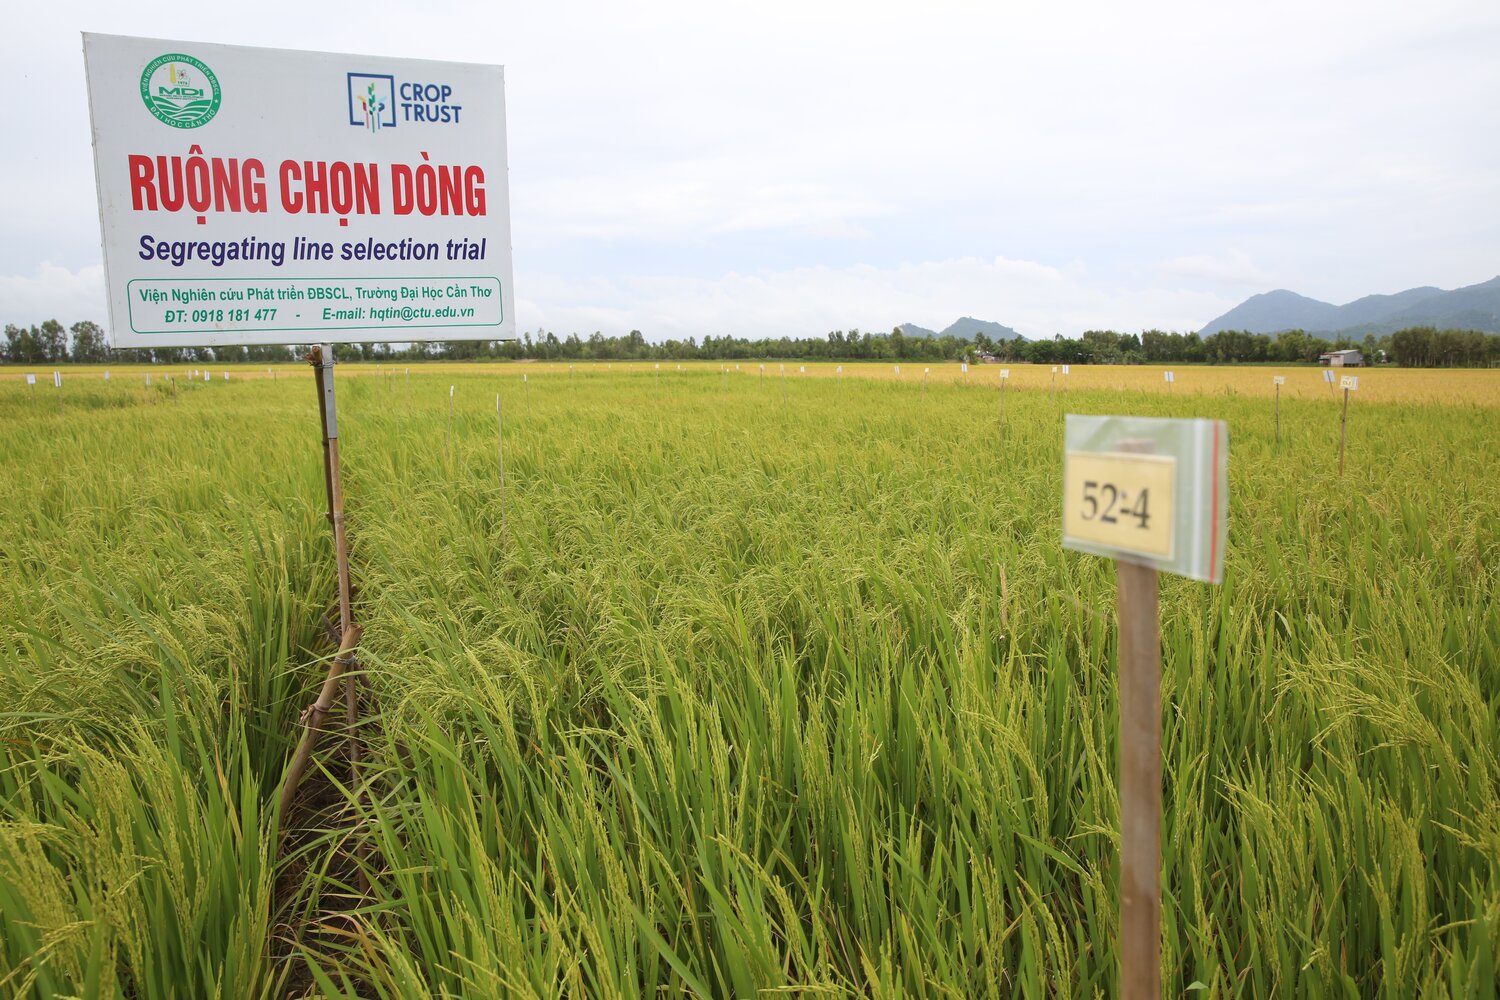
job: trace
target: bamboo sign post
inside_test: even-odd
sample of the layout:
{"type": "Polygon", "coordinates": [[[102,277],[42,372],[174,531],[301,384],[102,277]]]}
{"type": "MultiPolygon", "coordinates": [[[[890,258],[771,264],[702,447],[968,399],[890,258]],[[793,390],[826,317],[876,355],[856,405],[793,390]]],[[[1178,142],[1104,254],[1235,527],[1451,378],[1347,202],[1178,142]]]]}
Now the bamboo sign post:
{"type": "Polygon", "coordinates": [[[1170,391],[1171,387],[1175,385],[1175,372],[1171,371],[1166,371],[1163,373],[1164,377],[1164,381],[1168,386],[1170,391]]]}
{"type": "Polygon", "coordinates": [[[1344,474],[1345,460],[1345,449],[1350,393],[1358,390],[1358,384],[1359,380],[1357,376],[1341,376],[1340,385],[1343,391],[1343,404],[1340,427],[1339,462],[1339,474],[1341,478],[1344,474]]]}
{"type": "MultiPolygon", "coordinates": [[[[355,677],[347,671],[356,665],[354,653],[361,635],[360,627],[353,622],[348,543],[345,522],[333,371],[334,359],[331,345],[321,345],[314,348],[305,358],[315,371],[323,441],[325,482],[329,503],[328,519],[333,527],[338,585],[340,646],[316,700],[305,713],[305,727],[287,772],[280,801],[282,816],[287,816],[326,718],[342,685],[345,697],[347,726],[352,740],[358,712],[355,677]]],[[[352,759],[357,767],[357,754],[351,754],[352,759]]]]}
{"type": "Polygon", "coordinates": [[[1051,368],[1051,381],[1049,387],[1049,398],[1055,398],[1056,388],[1056,379],[1058,368],[1058,366],[1054,365],[1051,368]]]}
{"type": "Polygon", "coordinates": [[[1336,395],[1334,385],[1336,380],[1334,372],[1330,369],[1323,369],[1323,380],[1329,387],[1331,396],[1336,395]]]}
{"type": "MultiPolygon", "coordinates": [[[[341,300],[408,292],[422,301],[423,333],[436,340],[515,341],[503,67],[486,65],[271,49],[85,33],[83,43],[112,348],[220,348],[315,343],[305,359],[314,369],[338,582],[338,651],[301,722],[301,736],[281,787],[278,837],[286,829],[299,786],[341,687],[349,711],[350,759],[357,771],[355,655],[362,633],[352,616],[350,558],[339,457],[333,343],[409,342],[412,329],[391,310],[328,310],[296,305],[305,300],[341,300]],[[188,125],[208,122],[234,138],[233,160],[211,145],[202,158],[205,174],[236,176],[236,164],[277,161],[286,149],[330,169],[370,158],[364,131],[336,127],[329,110],[356,92],[356,77],[386,88],[385,111],[367,111],[363,125],[374,130],[397,125],[391,81],[436,80],[462,98],[465,113],[403,148],[386,146],[383,168],[356,214],[341,206],[312,214],[292,206],[287,176],[266,170],[254,243],[275,258],[278,272],[222,270],[204,256],[173,262],[136,252],[148,232],[163,245],[169,241],[240,241],[240,210],[206,212],[191,199],[158,198],[158,180],[138,177],[132,163],[182,155],[181,134],[140,114],[141,94],[163,82],[182,51],[214,69],[194,79],[210,109],[188,125]],[[379,197],[379,177],[432,169],[428,161],[484,179],[480,212],[405,214],[394,197],[379,197]],[[359,239],[378,246],[479,244],[488,251],[440,260],[350,253],[350,214],[358,215],[359,239]],[[267,297],[275,284],[277,307],[229,308],[267,297]],[[312,256],[286,253],[293,244],[318,248],[312,256]],[[140,196],[162,209],[139,213],[140,196]],[[202,308],[179,309],[188,292],[202,308]]],[[[454,387],[450,387],[447,451],[451,455],[454,387]]],[[[213,381],[206,367],[187,376],[190,383],[213,381]]],[[[178,393],[175,376],[166,373],[173,399],[178,393]]]]}
{"type": "Polygon", "coordinates": [[[1227,427],[1223,421],[1081,416],[1066,415],[1062,542],[1067,548],[1116,560],[1118,641],[1120,849],[1118,950],[1120,969],[1118,996],[1132,1000],[1160,998],[1162,756],[1161,747],[1159,572],[1166,571],[1217,584],[1222,579],[1227,509],[1227,427]]]}

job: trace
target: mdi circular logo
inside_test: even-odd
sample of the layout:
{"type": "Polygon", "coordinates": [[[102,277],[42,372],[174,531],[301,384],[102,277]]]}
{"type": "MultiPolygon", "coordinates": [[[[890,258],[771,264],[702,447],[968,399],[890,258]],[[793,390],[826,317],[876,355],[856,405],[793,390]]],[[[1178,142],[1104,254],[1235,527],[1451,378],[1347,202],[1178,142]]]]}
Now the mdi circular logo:
{"type": "Polygon", "coordinates": [[[140,92],[146,107],[157,120],[175,128],[190,129],[204,125],[214,117],[219,109],[221,97],[219,83],[213,71],[204,63],[191,56],[173,53],[157,57],[145,67],[140,80],[140,92]]]}

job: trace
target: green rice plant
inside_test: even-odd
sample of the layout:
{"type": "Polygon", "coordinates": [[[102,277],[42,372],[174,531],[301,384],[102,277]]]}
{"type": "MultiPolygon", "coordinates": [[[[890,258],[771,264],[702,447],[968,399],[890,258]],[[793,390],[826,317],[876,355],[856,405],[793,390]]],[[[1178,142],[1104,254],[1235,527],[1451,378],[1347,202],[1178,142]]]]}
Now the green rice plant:
{"type": "Polygon", "coordinates": [[[717,370],[556,374],[502,365],[489,370],[419,369],[405,382],[340,376],[339,407],[365,669],[373,699],[363,786],[327,771],[346,809],[277,866],[270,806],[325,645],[317,626],[334,590],[310,379],[206,386],[120,401],[99,385],[63,413],[5,395],[0,414],[30,430],[2,447],[6,617],[0,624],[1,753],[0,954],[27,990],[151,996],[178,974],[177,995],[465,996],[1112,996],[1116,989],[1117,702],[1112,568],[1058,544],[1064,412],[1221,417],[1231,431],[1231,537],[1223,586],[1163,578],[1163,980],[1172,996],[1492,996],[1500,941],[1500,428],[1478,407],[1355,402],[1346,477],[1336,475],[1337,405],[1325,398],[1283,399],[1279,449],[1268,399],[1113,390],[1009,391],[1001,443],[995,385],[821,379],[721,378],[717,370]],[[506,397],[504,494],[497,466],[495,393],[506,397]],[[370,890],[363,896],[341,862],[355,843],[370,890]],[[445,450],[448,384],[456,385],[452,447],[445,450]],[[296,902],[278,908],[277,873],[296,902]]]}

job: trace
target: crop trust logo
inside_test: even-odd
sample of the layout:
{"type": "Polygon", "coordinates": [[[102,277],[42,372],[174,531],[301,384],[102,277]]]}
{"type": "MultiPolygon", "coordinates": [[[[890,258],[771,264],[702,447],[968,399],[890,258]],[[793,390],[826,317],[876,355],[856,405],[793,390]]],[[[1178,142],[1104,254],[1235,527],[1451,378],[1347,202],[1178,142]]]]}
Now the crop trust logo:
{"type": "Polygon", "coordinates": [[[387,75],[352,73],[347,74],[348,87],[349,125],[362,127],[372,132],[377,132],[384,128],[394,128],[397,123],[395,105],[395,88],[393,76],[387,75]]]}
{"type": "Polygon", "coordinates": [[[157,57],[146,66],[140,78],[140,93],[146,108],[160,121],[174,128],[189,129],[200,127],[213,119],[220,107],[221,93],[217,77],[208,66],[194,57],[178,53],[172,53],[157,57]]]}

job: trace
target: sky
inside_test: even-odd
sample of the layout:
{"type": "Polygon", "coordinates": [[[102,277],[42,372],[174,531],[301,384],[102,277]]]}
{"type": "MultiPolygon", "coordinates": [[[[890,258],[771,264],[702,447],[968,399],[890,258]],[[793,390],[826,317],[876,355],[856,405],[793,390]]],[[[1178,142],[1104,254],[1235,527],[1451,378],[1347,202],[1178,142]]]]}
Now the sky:
{"type": "Polygon", "coordinates": [[[903,322],[939,329],[963,315],[1004,323],[1031,337],[1074,336],[1087,328],[1196,330],[1252,294],[1282,287],[1334,303],[1420,285],[1456,288],[1500,275],[1500,2],[1469,2],[1051,3],[858,2],[652,3],[298,3],[198,4],[184,20],[181,3],[55,2],[8,10],[0,50],[8,99],[0,108],[0,322],[107,320],[80,31],[505,65],[516,317],[521,331],[616,335],[638,328],[651,340],[691,336],[819,336],[833,329],[883,331],[903,322]]]}

